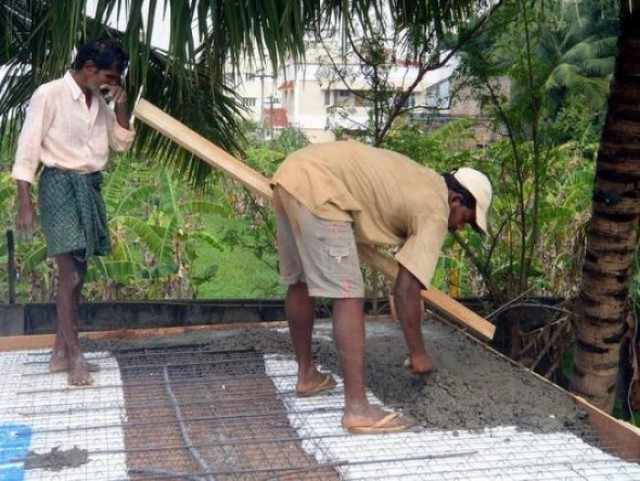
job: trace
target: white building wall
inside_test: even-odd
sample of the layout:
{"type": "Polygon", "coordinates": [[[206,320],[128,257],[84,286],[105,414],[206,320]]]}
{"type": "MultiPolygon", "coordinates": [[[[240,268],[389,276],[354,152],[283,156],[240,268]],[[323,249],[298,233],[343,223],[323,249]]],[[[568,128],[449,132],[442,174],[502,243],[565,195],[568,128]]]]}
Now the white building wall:
{"type": "MultiPolygon", "coordinates": [[[[368,116],[367,108],[358,104],[351,94],[347,94],[348,87],[340,80],[327,86],[327,79],[323,79],[323,86],[317,72],[323,67],[315,61],[320,53],[319,50],[314,58],[308,58],[309,62],[301,65],[288,64],[274,77],[262,70],[248,69],[242,75],[243,79],[237,88],[241,97],[256,100],[253,105],[248,106],[251,119],[257,122],[263,121],[262,109],[269,109],[272,96],[276,100],[274,106],[286,109],[289,124],[302,130],[312,142],[321,142],[335,139],[334,131],[336,128],[357,129],[367,128],[368,116]],[[343,103],[348,106],[346,118],[335,113],[335,106],[343,103]],[[329,90],[330,101],[327,105],[326,91],[329,90]]],[[[444,83],[451,75],[457,64],[453,62],[443,68],[429,72],[416,88],[414,95],[415,101],[420,104],[433,104],[433,98],[427,103],[428,93],[445,91],[428,87],[444,83]]],[[[392,85],[406,89],[415,81],[418,69],[414,66],[395,65],[389,73],[389,81],[392,85]]],[[[355,90],[367,90],[370,86],[362,76],[354,78],[349,87],[355,90]]]]}

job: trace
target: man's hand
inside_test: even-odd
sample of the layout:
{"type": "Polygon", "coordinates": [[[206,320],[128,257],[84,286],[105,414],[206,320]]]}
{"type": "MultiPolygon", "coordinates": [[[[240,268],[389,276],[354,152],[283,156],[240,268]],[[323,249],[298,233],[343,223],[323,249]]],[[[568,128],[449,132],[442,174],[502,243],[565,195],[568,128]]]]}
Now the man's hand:
{"type": "Polygon", "coordinates": [[[425,353],[409,356],[405,361],[404,366],[408,369],[414,374],[419,375],[424,375],[429,373],[435,370],[435,364],[429,355],[425,353]]]}
{"type": "Polygon", "coordinates": [[[35,230],[35,211],[31,200],[30,193],[31,184],[29,182],[22,180],[16,180],[17,192],[18,211],[15,218],[15,225],[18,235],[22,238],[26,240],[30,239],[35,230]]]}
{"type": "Polygon", "coordinates": [[[125,129],[129,129],[130,128],[128,107],[126,91],[119,85],[113,84],[102,84],[100,89],[107,103],[113,101],[113,108],[118,124],[125,129]]]}
{"type": "Polygon", "coordinates": [[[127,105],[127,95],[125,90],[121,86],[117,85],[108,84],[104,84],[99,87],[100,91],[103,95],[106,102],[108,103],[113,101],[116,108],[119,107],[123,107],[127,105]]]}
{"type": "Polygon", "coordinates": [[[394,297],[397,314],[410,355],[405,364],[414,374],[421,375],[434,370],[435,364],[426,352],[421,325],[423,314],[420,293],[422,286],[418,279],[402,265],[400,265],[394,288],[394,297]]]}

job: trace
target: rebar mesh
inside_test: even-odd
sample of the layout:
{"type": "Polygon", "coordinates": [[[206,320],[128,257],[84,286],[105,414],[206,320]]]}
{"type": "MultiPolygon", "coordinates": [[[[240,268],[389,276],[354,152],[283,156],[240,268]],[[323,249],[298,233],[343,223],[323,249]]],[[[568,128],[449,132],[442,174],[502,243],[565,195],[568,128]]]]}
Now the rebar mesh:
{"type": "MultiPolygon", "coordinates": [[[[340,428],[344,397],[340,378],[336,390],[313,398],[295,397],[296,365],[291,356],[248,349],[223,349],[206,344],[148,346],[89,353],[89,358],[102,366],[91,387],[68,388],[64,374],[48,374],[49,351],[0,353],[0,427],[5,426],[5,439],[0,430],[0,479],[115,480],[311,480],[365,479],[392,480],[536,480],[597,479],[640,480],[640,464],[621,461],[598,447],[598,439],[587,439],[567,426],[562,432],[532,433],[508,426],[472,431],[442,431],[422,427],[414,432],[371,436],[350,435],[340,428]],[[23,470],[35,456],[45,456],[41,465],[27,469],[24,478],[8,477],[23,470]],[[74,448],[87,457],[62,458],[74,448]],[[16,440],[29,436],[28,451],[16,440]]],[[[384,405],[382,401],[369,392],[369,400],[375,405],[384,405]]]]}
{"type": "Polygon", "coordinates": [[[128,421],[125,426],[125,437],[128,448],[127,462],[132,468],[131,480],[148,479],[148,475],[155,472],[168,472],[190,473],[203,479],[234,480],[280,479],[289,473],[298,472],[296,479],[338,479],[334,471],[318,465],[314,458],[302,449],[300,438],[288,422],[286,406],[279,400],[273,381],[266,375],[263,355],[252,351],[209,351],[183,347],[176,349],[147,350],[141,353],[131,352],[118,354],[127,405],[128,421]],[[149,429],[154,429],[153,441],[149,442],[149,429]]]}

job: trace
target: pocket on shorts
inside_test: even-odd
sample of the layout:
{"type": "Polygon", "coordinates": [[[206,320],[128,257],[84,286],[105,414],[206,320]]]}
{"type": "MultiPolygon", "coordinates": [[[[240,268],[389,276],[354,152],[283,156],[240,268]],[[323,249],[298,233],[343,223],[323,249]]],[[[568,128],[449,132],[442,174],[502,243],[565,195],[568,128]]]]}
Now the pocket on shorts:
{"type": "Polygon", "coordinates": [[[324,258],[326,270],[334,278],[342,280],[352,280],[353,277],[359,275],[359,266],[357,258],[355,242],[353,232],[349,224],[341,224],[338,229],[335,229],[327,239],[324,258]]]}
{"type": "Polygon", "coordinates": [[[352,251],[351,246],[329,246],[329,253],[330,257],[336,259],[337,263],[341,263],[343,258],[347,258],[351,255],[352,251]]]}

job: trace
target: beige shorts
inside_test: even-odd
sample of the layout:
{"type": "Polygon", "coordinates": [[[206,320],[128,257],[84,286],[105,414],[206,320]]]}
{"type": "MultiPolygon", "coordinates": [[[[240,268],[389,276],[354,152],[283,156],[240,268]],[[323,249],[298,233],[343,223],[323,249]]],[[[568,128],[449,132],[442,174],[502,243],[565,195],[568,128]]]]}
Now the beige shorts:
{"type": "Polygon", "coordinates": [[[322,297],[335,299],[364,297],[364,284],[359,262],[355,238],[351,223],[321,219],[313,214],[302,204],[281,187],[276,187],[274,191],[274,203],[277,220],[277,233],[280,268],[280,275],[283,283],[290,285],[300,282],[306,283],[311,297],[322,297]]]}

